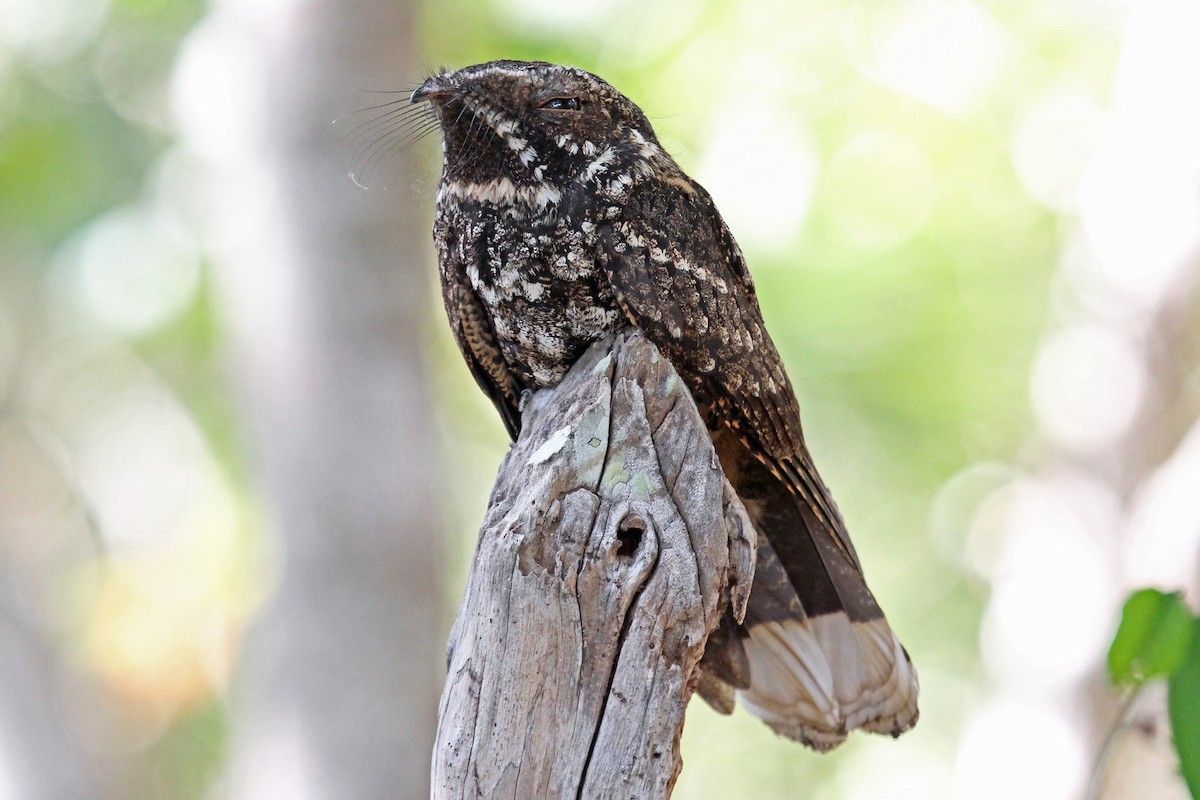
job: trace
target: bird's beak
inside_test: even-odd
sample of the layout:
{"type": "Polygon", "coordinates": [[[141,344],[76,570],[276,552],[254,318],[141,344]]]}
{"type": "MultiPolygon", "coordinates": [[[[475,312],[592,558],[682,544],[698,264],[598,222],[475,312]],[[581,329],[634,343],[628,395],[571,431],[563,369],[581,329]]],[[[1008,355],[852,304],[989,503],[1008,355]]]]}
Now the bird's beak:
{"type": "Polygon", "coordinates": [[[413,91],[410,97],[410,103],[414,104],[419,103],[432,98],[432,99],[452,93],[453,89],[445,84],[443,76],[435,76],[428,79],[419,87],[413,91]]]}

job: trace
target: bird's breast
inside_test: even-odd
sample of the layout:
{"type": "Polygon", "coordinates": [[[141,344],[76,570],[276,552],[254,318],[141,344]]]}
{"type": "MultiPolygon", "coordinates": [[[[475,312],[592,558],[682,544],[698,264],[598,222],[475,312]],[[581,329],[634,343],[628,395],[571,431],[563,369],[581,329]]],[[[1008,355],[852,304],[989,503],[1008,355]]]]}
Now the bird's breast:
{"type": "Polygon", "coordinates": [[[475,214],[466,209],[455,227],[466,235],[460,241],[467,278],[490,318],[505,361],[526,387],[538,389],[556,385],[591,344],[620,327],[622,318],[605,271],[599,263],[596,231],[593,224],[565,219],[547,219],[541,224],[498,210],[477,209],[475,214]]]}

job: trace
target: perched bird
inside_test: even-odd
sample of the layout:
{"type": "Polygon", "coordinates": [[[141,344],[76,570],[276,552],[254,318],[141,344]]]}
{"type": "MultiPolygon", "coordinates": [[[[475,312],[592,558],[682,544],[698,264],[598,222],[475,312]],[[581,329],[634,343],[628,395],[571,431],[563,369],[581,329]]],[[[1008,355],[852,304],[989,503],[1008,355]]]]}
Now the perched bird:
{"type": "Polygon", "coordinates": [[[743,625],[728,619],[707,645],[699,693],[716,706],[729,711],[734,689],[742,703],[779,733],[823,751],[835,746],[854,728],[897,736],[916,722],[918,685],[914,668],[868,588],[843,521],[806,448],[796,397],[764,323],[743,255],[707,192],[664,151],[640,108],[600,78],[580,69],[539,62],[495,61],[433,75],[411,94],[411,103],[431,103],[443,136],[444,160],[434,228],[445,305],[456,341],[477,381],[497,407],[512,437],[519,435],[522,392],[556,385],[592,342],[630,326],[639,330],[660,349],[683,378],[706,419],[726,475],[746,505],[760,534],[755,577],[743,625]]]}

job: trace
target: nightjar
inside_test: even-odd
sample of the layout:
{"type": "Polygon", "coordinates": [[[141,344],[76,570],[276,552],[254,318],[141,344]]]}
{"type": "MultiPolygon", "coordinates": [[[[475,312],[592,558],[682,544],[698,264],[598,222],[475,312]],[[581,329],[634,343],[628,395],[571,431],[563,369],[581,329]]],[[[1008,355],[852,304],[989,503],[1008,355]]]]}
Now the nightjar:
{"type": "Polygon", "coordinates": [[[914,668],[868,588],[843,521],[805,446],[796,397],[764,323],[743,255],[706,191],[686,175],[660,145],[642,110],[600,78],[583,70],[546,63],[496,61],[434,75],[412,93],[411,103],[431,103],[443,135],[444,160],[434,227],[445,306],[458,345],[478,383],[493,401],[513,438],[519,434],[522,391],[555,386],[591,343],[631,325],[656,344],[683,378],[705,416],[726,475],[745,503],[760,534],[756,572],[746,617],[739,627],[730,618],[709,644],[699,693],[726,711],[732,694],[776,731],[821,750],[835,747],[855,728],[897,736],[916,722],[918,685],[914,668]]]}

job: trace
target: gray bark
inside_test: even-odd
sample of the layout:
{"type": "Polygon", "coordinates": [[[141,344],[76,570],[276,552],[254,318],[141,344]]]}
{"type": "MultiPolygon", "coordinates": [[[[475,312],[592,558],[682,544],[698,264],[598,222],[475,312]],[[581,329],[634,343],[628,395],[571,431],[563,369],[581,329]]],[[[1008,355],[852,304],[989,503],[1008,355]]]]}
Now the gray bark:
{"type": "Polygon", "coordinates": [[[433,796],[494,798],[669,797],[680,767],[679,743],[686,705],[700,678],[697,667],[707,639],[731,602],[739,621],[744,613],[754,567],[755,536],[744,509],[720,468],[707,431],[684,384],[667,361],[638,333],[594,345],[557,389],[535,394],[523,416],[523,432],[501,467],[482,529],[465,596],[451,636],[449,671],[441,702],[433,766],[433,796]]]}

